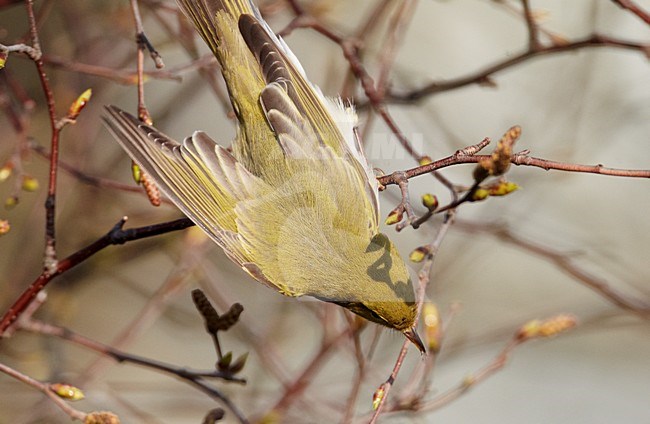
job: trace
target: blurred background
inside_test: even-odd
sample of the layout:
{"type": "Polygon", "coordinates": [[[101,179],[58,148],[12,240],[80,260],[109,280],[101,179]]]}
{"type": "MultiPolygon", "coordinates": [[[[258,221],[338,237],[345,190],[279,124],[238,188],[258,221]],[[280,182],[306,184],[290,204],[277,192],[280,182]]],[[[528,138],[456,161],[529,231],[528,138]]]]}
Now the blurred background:
{"type": "MultiPolygon", "coordinates": [[[[454,388],[495,359],[522,324],[567,312],[576,316],[580,325],[556,338],[530,341],[513,350],[506,367],[436,410],[385,414],[380,422],[580,423],[649,422],[650,326],[648,322],[649,278],[650,191],[647,180],[512,167],[506,176],[522,188],[506,197],[462,205],[435,259],[426,298],[438,307],[444,328],[440,352],[428,362],[411,348],[388,401],[390,407],[409,393],[419,393],[424,403],[454,388]],[[583,282],[603,282],[638,309],[625,310],[583,282]],[[421,392],[417,374],[426,362],[430,371],[421,392]]],[[[213,343],[190,299],[191,288],[202,288],[221,312],[237,301],[245,307],[239,323],[220,337],[224,351],[250,355],[241,375],[248,384],[213,382],[249,419],[275,418],[277,422],[341,422],[349,409],[355,422],[367,422],[375,390],[388,378],[403,341],[402,335],[367,326],[358,337],[366,364],[355,404],[351,406],[359,362],[351,337],[335,337],[350,325],[340,308],[308,299],[288,299],[251,280],[195,228],[106,248],[49,284],[47,300],[34,317],[130,353],[180,366],[211,370],[216,360],[213,343]],[[296,382],[305,381],[304,391],[296,391],[296,382]]],[[[555,161],[634,169],[650,169],[650,63],[643,51],[604,46],[536,56],[491,75],[487,84],[470,83],[404,104],[387,102],[394,120],[418,152],[437,160],[487,137],[497,140],[512,124],[524,129],[515,150],[531,149],[531,155],[555,161]]],[[[130,161],[101,123],[102,106],[111,103],[137,113],[135,28],[129,1],[35,1],[45,64],[60,117],[85,89],[93,89],[93,97],[76,122],[62,129],[60,160],[71,172],[60,169],[57,197],[57,253],[62,259],[102,236],[124,215],[129,229],[182,217],[168,202],[155,209],[131,178],[130,161]]],[[[362,61],[376,82],[384,80],[396,96],[429,84],[469,77],[528,49],[528,33],[520,1],[456,0],[298,1],[320,23],[342,35],[363,38],[362,61]],[[389,75],[380,76],[392,59],[389,75]]],[[[16,206],[0,209],[0,219],[9,221],[12,230],[0,237],[0,307],[3,312],[42,271],[48,162],[31,144],[49,150],[50,131],[46,105],[33,62],[18,54],[11,54],[0,76],[0,164],[14,164],[12,174],[0,184],[0,199],[20,198],[16,206]],[[34,191],[23,190],[25,180],[39,183],[34,191]]],[[[71,405],[83,411],[111,410],[125,422],[195,423],[220,404],[179,379],[134,365],[120,364],[64,339],[22,330],[0,342],[0,362],[42,381],[71,383],[83,388],[86,399],[71,405]]],[[[146,34],[167,65],[158,72],[146,56],[145,101],[156,127],[179,140],[200,128],[227,146],[236,128],[217,66],[204,57],[208,49],[186,29],[180,32],[174,1],[139,1],[146,34]]],[[[313,81],[330,97],[342,92],[360,105],[361,129],[370,162],[386,174],[418,165],[378,116],[373,114],[338,45],[311,29],[297,29],[285,38],[313,81]]],[[[650,25],[608,0],[530,1],[542,44],[569,43],[597,34],[650,46],[650,25]]],[[[3,374],[0,378],[0,423],[69,422],[69,418],[34,389],[3,374]]],[[[0,44],[28,43],[28,21],[23,3],[0,2],[0,44]]],[[[443,220],[437,215],[416,230],[384,228],[406,258],[413,249],[432,242],[443,220]]],[[[435,193],[443,205],[449,201],[448,190],[428,174],[412,179],[409,188],[418,215],[425,212],[418,202],[423,193],[435,193]]],[[[274,30],[282,31],[295,15],[283,0],[258,3],[274,30]]],[[[455,184],[471,186],[473,165],[457,165],[441,172],[455,184]]],[[[399,190],[393,186],[381,193],[382,219],[399,203],[399,190]]],[[[650,10],[650,0],[636,0],[641,9],[650,10]]],[[[422,265],[410,263],[414,279],[422,265]]],[[[238,422],[227,408],[225,422],[238,422]]]]}

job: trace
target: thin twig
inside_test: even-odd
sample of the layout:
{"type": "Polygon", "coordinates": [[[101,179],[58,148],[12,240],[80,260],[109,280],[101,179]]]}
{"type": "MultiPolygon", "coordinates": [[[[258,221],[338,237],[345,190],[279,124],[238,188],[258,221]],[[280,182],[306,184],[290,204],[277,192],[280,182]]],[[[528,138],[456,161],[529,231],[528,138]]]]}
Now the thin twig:
{"type": "Polygon", "coordinates": [[[20,328],[31,332],[53,336],[61,338],[112,358],[119,363],[125,362],[173,375],[193,385],[211,397],[222,402],[237,418],[239,422],[244,424],[249,422],[228,397],[212,385],[205,381],[205,378],[217,378],[228,382],[245,383],[245,380],[233,377],[231,374],[218,371],[193,370],[174,366],[155,360],[123,352],[110,346],[85,337],[66,328],[31,319],[20,322],[20,328]]]}
{"type": "Polygon", "coordinates": [[[381,413],[391,388],[400,370],[411,342],[407,340],[404,341],[397,359],[389,378],[382,384],[376,393],[380,393],[381,398],[378,405],[373,414],[368,424],[375,424],[381,413]]]}
{"type": "Polygon", "coordinates": [[[143,27],[138,5],[138,0],[130,0],[131,8],[135,23],[136,31],[137,57],[137,71],[138,113],[138,118],[142,121],[148,124],[152,123],[150,115],[146,107],[144,97],[144,50],[148,42],[143,27]]]}
{"type": "MultiPolygon", "coordinates": [[[[122,183],[114,180],[93,176],[85,173],[68,163],[63,161],[59,161],[59,168],[65,171],[81,182],[97,188],[105,188],[114,189],[127,192],[142,193],[144,189],[131,185],[122,183]]],[[[47,159],[51,157],[44,147],[34,143],[31,143],[29,147],[39,155],[47,159]]]]}
{"type": "Polygon", "coordinates": [[[376,86],[381,97],[383,97],[388,87],[390,75],[396,58],[399,46],[404,37],[409,24],[414,15],[415,10],[417,6],[417,0],[404,0],[398,7],[397,11],[393,14],[389,24],[389,33],[387,39],[382,48],[382,52],[379,58],[379,74],[376,86]]]}
{"type": "Polygon", "coordinates": [[[504,242],[514,245],[533,254],[546,259],[555,264],[558,268],[593,290],[615,305],[645,318],[650,318],[650,303],[640,299],[626,296],[612,288],[608,282],[597,276],[591,274],[577,265],[566,252],[559,251],[523,238],[515,234],[503,225],[489,225],[474,223],[467,221],[461,221],[457,227],[463,231],[484,233],[489,234],[504,242]]]}
{"type": "Polygon", "coordinates": [[[538,26],[535,21],[530,7],[529,0],[521,0],[523,9],[523,12],[528,31],[528,47],[529,51],[536,51],[540,48],[539,37],[539,30],[538,26]]]}
{"type": "MultiPolygon", "coordinates": [[[[346,424],[351,422],[354,416],[355,408],[363,380],[366,374],[366,361],[360,339],[360,331],[354,331],[353,334],[353,340],[354,352],[357,365],[355,378],[351,388],[351,392],[348,396],[345,411],[340,422],[346,424]]],[[[353,328],[357,328],[355,325],[357,318],[353,317],[349,313],[345,313],[346,318],[348,318],[348,323],[353,328]]]]}
{"type": "MultiPolygon", "coordinates": [[[[137,71],[111,68],[99,65],[83,63],[58,56],[52,55],[44,55],[43,60],[46,65],[51,67],[82,74],[100,77],[117,82],[121,84],[130,85],[137,84],[137,71]]],[[[202,55],[187,63],[164,69],[159,69],[148,71],[143,71],[143,75],[148,78],[174,81],[181,82],[183,74],[199,69],[213,68],[217,65],[217,61],[211,53],[202,55]]]]}
{"type": "MultiPolygon", "coordinates": [[[[374,7],[365,20],[354,33],[352,38],[358,41],[358,54],[361,59],[365,51],[365,45],[364,41],[375,29],[382,22],[382,17],[389,9],[389,5],[395,3],[390,0],[382,0],[374,7]]],[[[350,98],[354,97],[354,89],[352,85],[356,83],[352,69],[348,67],[348,71],[343,79],[344,84],[340,91],[341,98],[350,98]]]]}
{"type": "Polygon", "coordinates": [[[536,50],[527,50],[465,76],[430,83],[422,87],[403,93],[390,92],[386,94],[385,101],[391,103],[405,103],[412,104],[432,95],[460,88],[472,84],[478,84],[486,82],[494,74],[537,57],[573,51],[585,48],[601,48],[605,47],[632,50],[647,54],[650,45],[639,43],[598,34],[593,34],[590,36],[570,42],[540,47],[536,50]]]}
{"type": "Polygon", "coordinates": [[[74,420],[85,421],[87,414],[72,407],[63,399],[53,392],[53,391],[48,383],[44,383],[30,377],[0,362],[0,372],[4,373],[42,392],[65,413],[74,420]]]}
{"type": "Polygon", "coordinates": [[[318,351],[314,356],[309,363],[292,383],[286,387],[282,395],[271,410],[271,414],[281,417],[285,414],[287,410],[296,398],[300,396],[309,385],[314,375],[319,369],[332,351],[334,347],[339,344],[348,337],[351,333],[350,329],[346,329],[337,335],[325,340],[318,351]]]}
{"type": "Polygon", "coordinates": [[[646,24],[650,25],[650,14],[644,10],[639,6],[631,0],[611,0],[616,4],[621,7],[628,10],[644,21],[646,24]]]}

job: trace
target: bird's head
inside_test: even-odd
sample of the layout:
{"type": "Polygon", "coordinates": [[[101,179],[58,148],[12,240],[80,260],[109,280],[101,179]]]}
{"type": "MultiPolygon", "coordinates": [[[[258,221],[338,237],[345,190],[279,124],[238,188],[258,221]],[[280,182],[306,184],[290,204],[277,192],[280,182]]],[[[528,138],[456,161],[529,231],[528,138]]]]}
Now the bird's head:
{"type": "Polygon", "coordinates": [[[348,309],[358,315],[368,320],[401,332],[424,354],[425,348],[416,330],[416,319],[417,309],[412,282],[407,267],[393,243],[384,234],[378,233],[367,246],[361,259],[355,260],[357,272],[346,273],[356,279],[349,299],[330,300],[348,309]]]}

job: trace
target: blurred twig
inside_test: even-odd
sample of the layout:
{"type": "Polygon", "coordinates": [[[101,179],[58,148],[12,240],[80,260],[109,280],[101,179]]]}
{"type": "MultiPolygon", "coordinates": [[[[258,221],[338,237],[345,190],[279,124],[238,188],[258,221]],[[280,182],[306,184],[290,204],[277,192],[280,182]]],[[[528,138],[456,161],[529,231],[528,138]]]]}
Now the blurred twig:
{"type": "Polygon", "coordinates": [[[501,241],[518,247],[529,253],[545,259],[555,264],[558,268],[586,286],[590,288],[609,301],[619,307],[645,318],[650,318],[650,302],[638,298],[626,296],[615,289],[608,282],[597,276],[591,274],[575,263],[567,252],[556,250],[517,235],[503,225],[490,225],[464,220],[457,223],[457,228],[463,231],[471,233],[482,233],[491,235],[501,241]]]}
{"type": "Polygon", "coordinates": [[[418,411],[422,412],[435,410],[447,405],[464,394],[470,389],[489,378],[504,367],[515,349],[525,342],[539,338],[552,337],[577,325],[576,318],[570,315],[560,314],[543,321],[536,320],[530,321],[521,326],[498,354],[486,365],[476,372],[467,376],[456,386],[430,400],[413,399],[408,403],[393,403],[387,412],[393,412],[407,410],[418,411]]]}
{"type": "Polygon", "coordinates": [[[52,274],[55,270],[57,266],[57,256],[55,246],[56,241],[55,226],[56,192],[58,168],[59,142],[59,136],[61,129],[57,124],[57,118],[53,93],[50,86],[49,80],[45,72],[35,14],[34,11],[33,0],[25,0],[29,25],[29,29],[32,46],[35,51],[30,57],[35,63],[44,95],[45,95],[51,129],[50,165],[47,198],[45,205],[46,214],[45,225],[45,233],[46,243],[44,255],[44,274],[52,274]]]}
{"type": "Polygon", "coordinates": [[[631,50],[646,54],[650,48],[650,44],[639,43],[595,33],[585,38],[563,43],[557,43],[546,46],[539,46],[533,49],[528,49],[523,52],[488,66],[465,76],[432,82],[422,87],[401,93],[393,91],[386,94],[386,101],[392,103],[399,103],[412,104],[432,95],[460,88],[468,85],[489,83],[491,75],[525,62],[536,57],[545,56],[587,48],[615,48],[631,50]]]}
{"type": "MultiPolygon", "coordinates": [[[[151,327],[162,314],[169,303],[177,297],[187,286],[189,281],[194,277],[193,272],[198,266],[211,242],[206,236],[198,238],[190,233],[186,233],[183,243],[182,254],[168,277],[152,296],[148,298],[144,306],[109,344],[113,349],[124,349],[136,341],[151,327]]],[[[96,378],[106,367],[108,363],[104,357],[99,357],[88,365],[82,373],[82,381],[86,383],[96,378]]]]}
{"type": "Polygon", "coordinates": [[[281,397],[266,415],[270,417],[282,417],[286,412],[296,398],[300,397],[304,391],[309,385],[315,374],[329,357],[332,352],[334,347],[348,338],[351,333],[349,328],[340,333],[323,341],[320,348],[308,364],[303,370],[285,389],[281,397]]]}
{"type": "Polygon", "coordinates": [[[240,423],[247,423],[248,421],[243,414],[222,392],[205,380],[209,377],[237,383],[246,383],[243,379],[233,377],[231,373],[226,373],[219,371],[213,371],[193,370],[182,367],[177,367],[152,359],[126,353],[109,346],[76,333],[66,328],[53,325],[33,319],[20,321],[20,328],[31,332],[58,337],[110,357],[119,362],[129,363],[152,369],[173,375],[187,382],[213,398],[222,402],[237,418],[240,423]]]}
{"type": "Polygon", "coordinates": [[[72,407],[61,397],[53,390],[50,384],[41,382],[22,373],[0,362],[0,372],[4,373],[40,391],[44,394],[65,413],[74,420],[85,421],[86,417],[86,414],[72,407]]]}
{"type": "Polygon", "coordinates": [[[623,8],[628,10],[643,20],[646,24],[650,25],[650,14],[643,9],[632,0],[612,0],[615,4],[623,8]]]}

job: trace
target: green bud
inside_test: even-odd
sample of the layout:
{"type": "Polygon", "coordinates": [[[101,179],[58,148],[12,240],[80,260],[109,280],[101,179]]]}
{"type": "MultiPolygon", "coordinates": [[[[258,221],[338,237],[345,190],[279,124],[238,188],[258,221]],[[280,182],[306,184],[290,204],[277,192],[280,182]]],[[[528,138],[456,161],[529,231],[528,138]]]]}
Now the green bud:
{"type": "Polygon", "coordinates": [[[55,394],[64,399],[75,401],[81,400],[85,398],[83,391],[76,387],[71,385],[58,383],[50,384],[50,387],[55,394]]]}
{"type": "Polygon", "coordinates": [[[480,201],[485,200],[488,196],[489,198],[489,192],[488,190],[483,188],[478,188],[474,193],[472,197],[472,201],[480,201]]]}
{"type": "Polygon", "coordinates": [[[398,223],[402,220],[403,214],[402,210],[397,209],[393,209],[395,210],[391,211],[385,221],[386,226],[387,225],[393,225],[398,223]]]}
{"type": "Polygon", "coordinates": [[[382,385],[373,393],[372,404],[373,410],[377,409],[381,403],[385,395],[385,390],[384,385],[382,385]]]}
{"type": "Polygon", "coordinates": [[[22,188],[24,191],[31,192],[37,191],[39,187],[39,183],[37,179],[33,177],[28,175],[24,175],[23,178],[22,184],[22,188]]]}
{"type": "Polygon", "coordinates": [[[425,258],[430,252],[430,250],[428,246],[420,246],[414,250],[410,253],[409,258],[412,262],[417,263],[422,262],[425,258]]]}
{"type": "Polygon", "coordinates": [[[432,159],[428,156],[424,156],[419,159],[419,165],[422,166],[432,163],[432,159]]]}
{"type": "Polygon", "coordinates": [[[5,208],[7,209],[11,209],[16,206],[19,202],[19,198],[16,196],[11,196],[7,198],[5,202],[5,208]]]}
{"type": "Polygon", "coordinates": [[[427,193],[422,196],[422,204],[430,211],[431,211],[435,210],[438,206],[439,205],[437,197],[433,194],[427,193]]]}
{"type": "Polygon", "coordinates": [[[519,189],[520,187],[515,183],[506,181],[502,181],[488,188],[490,196],[504,196],[510,193],[519,189]]]}
{"type": "Polygon", "coordinates": [[[226,354],[222,356],[222,358],[218,361],[217,365],[218,369],[223,371],[228,370],[232,361],[232,352],[227,352],[226,354]]]}
{"type": "Polygon", "coordinates": [[[132,172],[132,176],[134,180],[137,184],[141,184],[142,180],[142,172],[139,166],[134,162],[132,162],[132,166],[131,168],[132,172]]]}

